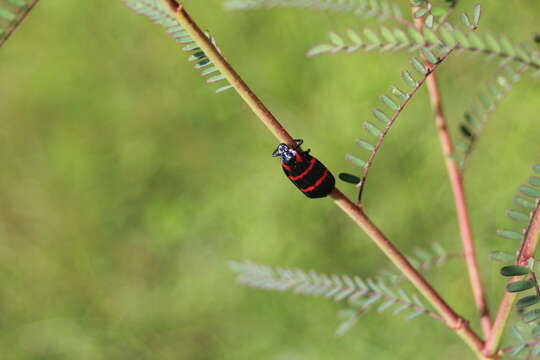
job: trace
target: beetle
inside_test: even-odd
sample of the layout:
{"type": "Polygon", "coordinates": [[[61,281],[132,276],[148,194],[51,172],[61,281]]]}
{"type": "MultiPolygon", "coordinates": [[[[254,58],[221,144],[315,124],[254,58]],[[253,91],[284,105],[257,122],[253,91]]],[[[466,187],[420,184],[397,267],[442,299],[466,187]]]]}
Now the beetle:
{"type": "Polygon", "coordinates": [[[310,150],[304,151],[297,150],[302,145],[303,140],[299,139],[295,139],[296,145],[293,149],[286,144],[280,143],[272,155],[274,157],[280,157],[281,161],[281,165],[285,174],[298,189],[309,198],[320,198],[325,197],[331,193],[335,186],[335,178],[327,168],[318,160],[309,154],[310,150]]]}

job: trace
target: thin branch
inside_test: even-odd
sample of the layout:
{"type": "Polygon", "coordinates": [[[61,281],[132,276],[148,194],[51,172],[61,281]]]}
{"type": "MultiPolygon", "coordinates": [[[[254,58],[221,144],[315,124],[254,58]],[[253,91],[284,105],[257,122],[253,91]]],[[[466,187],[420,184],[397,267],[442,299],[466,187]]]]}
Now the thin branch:
{"type": "Polygon", "coordinates": [[[20,14],[20,15],[16,21],[12,23],[10,27],[6,30],[6,34],[0,39],[0,49],[6,41],[10,38],[13,33],[24,20],[30,12],[37,4],[39,0],[33,0],[26,8],[22,14],[20,14]]]}
{"type": "MultiPolygon", "coordinates": [[[[409,262],[406,258],[385,236],[367,216],[362,209],[349,200],[339,189],[335,188],[330,196],[334,201],[371,239],[386,255],[394,265],[405,274],[410,281],[441,315],[448,327],[455,331],[479,358],[484,358],[481,352],[484,343],[477,334],[470,328],[469,323],[456,313],[409,262]]],[[[176,8],[169,5],[172,0],[168,0],[169,9],[176,12],[176,17],[192,38],[227,78],[258,117],[280,141],[293,145],[293,139],[277,120],[255,95],[220,53],[216,49],[185,10],[182,4],[177,4],[176,8]]]]}
{"type": "MultiPolygon", "coordinates": [[[[502,336],[515,301],[517,297],[518,293],[505,291],[505,293],[498,310],[491,334],[487,337],[484,353],[488,355],[495,354],[500,346],[502,336]]],[[[525,237],[520,249],[517,264],[524,266],[528,266],[528,260],[533,257],[537,246],[540,233],[540,203],[538,201],[531,221],[525,232],[525,237]]],[[[514,277],[508,282],[513,282],[522,279],[523,275],[518,277],[514,277]]]]}
{"type": "Polygon", "coordinates": [[[188,32],[192,39],[196,42],[206,55],[226,78],[246,103],[273,134],[284,143],[290,146],[296,146],[294,140],[287,132],[251,89],[247,85],[220,53],[212,43],[212,42],[197,25],[185,10],[183,4],[178,4],[173,0],[165,0],[170,9],[176,12],[177,19],[184,29],[188,32]]]}
{"type": "Polygon", "coordinates": [[[399,106],[390,119],[390,120],[382,131],[382,135],[378,137],[373,149],[371,152],[364,168],[363,176],[357,186],[359,190],[358,199],[359,205],[361,202],[362,195],[369,172],[377,154],[387,134],[390,130],[397,119],[401,114],[405,107],[406,107],[417,92],[422,86],[432,73],[434,73],[439,66],[452,52],[455,49],[453,48],[440,57],[439,63],[433,65],[427,62],[426,63],[427,72],[424,76],[410,92],[406,94],[407,98],[399,106]]]}
{"type": "MultiPolygon", "coordinates": [[[[464,189],[462,175],[458,164],[451,157],[454,151],[454,147],[449,130],[448,130],[446,117],[443,108],[441,95],[435,74],[431,74],[427,80],[427,86],[433,110],[435,113],[437,127],[451,185],[453,191],[457,214],[468,272],[476,306],[479,312],[484,335],[487,337],[491,329],[491,322],[476,257],[473,239],[472,231],[464,189]]],[[[423,18],[417,18],[415,21],[416,28],[421,32],[423,28],[423,18]]]]}

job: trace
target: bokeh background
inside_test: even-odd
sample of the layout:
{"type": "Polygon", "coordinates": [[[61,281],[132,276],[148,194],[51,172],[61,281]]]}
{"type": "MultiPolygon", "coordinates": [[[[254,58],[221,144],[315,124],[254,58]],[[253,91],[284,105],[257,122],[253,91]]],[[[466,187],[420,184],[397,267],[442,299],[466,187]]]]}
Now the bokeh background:
{"type": "MultiPolygon", "coordinates": [[[[409,322],[389,314],[369,313],[344,337],[334,337],[340,305],[323,299],[257,291],[236,285],[227,261],[248,259],[272,265],[293,266],[327,272],[369,276],[390,265],[370,241],[330,200],[307,201],[284,177],[276,159],[270,156],[277,143],[232,90],[216,96],[186,61],[186,56],[162,29],[124,7],[120,1],[55,1],[42,1],[0,52],[0,346],[2,359],[78,360],[119,359],[205,359],[317,360],[363,358],[389,359],[472,358],[465,346],[441,324],[423,316],[409,322]]],[[[300,137],[333,172],[355,170],[343,159],[346,152],[360,153],[353,141],[365,133],[361,126],[390,84],[400,84],[399,73],[408,64],[409,53],[337,55],[308,59],[303,55],[309,47],[326,39],[327,30],[378,26],[376,22],[349,15],[302,10],[234,12],[224,10],[222,0],[185,1],[193,16],[216,36],[225,55],[295,137],[300,137]]],[[[461,251],[452,198],[425,89],[421,91],[388,137],[373,170],[365,194],[365,210],[406,254],[437,241],[450,252],[461,251]]],[[[495,237],[496,228],[516,227],[503,217],[518,184],[525,181],[539,154],[538,81],[526,76],[512,91],[493,116],[470,161],[465,179],[479,255],[491,307],[496,307],[504,285],[488,255],[490,250],[512,249],[517,245],[495,237]]],[[[465,109],[498,67],[481,56],[453,55],[441,69],[440,80],[451,128],[455,131],[465,109]]],[[[506,33],[517,42],[531,39],[538,28],[539,2],[538,1],[485,1],[481,31],[506,33]]],[[[459,259],[428,276],[453,306],[467,318],[476,319],[463,262],[459,259]]],[[[462,1],[459,10],[470,10],[475,2],[462,1]]],[[[341,186],[350,196],[353,188],[341,186]]]]}

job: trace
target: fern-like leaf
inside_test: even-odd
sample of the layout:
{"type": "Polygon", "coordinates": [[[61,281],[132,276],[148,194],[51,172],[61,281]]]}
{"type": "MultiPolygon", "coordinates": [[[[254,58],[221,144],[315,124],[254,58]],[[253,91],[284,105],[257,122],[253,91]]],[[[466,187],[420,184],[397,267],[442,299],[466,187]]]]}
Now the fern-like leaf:
{"type": "MultiPolygon", "coordinates": [[[[138,14],[143,15],[153,22],[166,28],[166,32],[175,39],[178,44],[182,47],[182,50],[190,53],[188,61],[195,63],[194,68],[200,71],[201,75],[207,78],[207,83],[214,83],[226,81],[225,76],[219,72],[218,68],[214,66],[212,62],[189,35],[167,8],[166,9],[161,0],[122,0],[126,5],[138,14]]],[[[228,84],[217,89],[216,94],[234,87],[228,84]]],[[[213,37],[206,31],[206,36],[210,39],[214,46],[219,50],[213,37]]]]}
{"type": "Polygon", "coordinates": [[[500,58],[500,65],[506,65],[510,60],[535,71],[534,75],[540,74],[540,53],[528,43],[517,45],[506,36],[494,36],[488,33],[482,37],[475,32],[464,32],[448,23],[434,30],[425,27],[422,33],[410,26],[405,29],[381,27],[376,31],[369,29],[359,32],[349,28],[344,36],[334,31],[330,33],[329,42],[319,44],[312,47],[308,52],[308,56],[315,56],[325,54],[335,54],[340,52],[351,53],[359,51],[369,51],[376,50],[382,52],[406,50],[407,51],[414,51],[423,46],[430,48],[438,47],[445,48],[455,48],[458,54],[465,52],[475,55],[480,54],[485,54],[488,61],[495,58],[500,58]],[[338,38],[343,41],[333,41],[338,38]]]}
{"type": "Polygon", "coordinates": [[[293,269],[278,267],[274,268],[269,266],[248,261],[242,262],[230,262],[230,268],[236,273],[238,282],[252,288],[274,291],[285,292],[318,297],[324,297],[339,302],[347,300],[349,308],[341,313],[342,322],[336,333],[341,334],[348,330],[356,321],[359,315],[375,307],[378,313],[391,309],[393,315],[406,314],[404,319],[409,320],[424,314],[441,321],[441,317],[427,308],[418,297],[416,293],[407,293],[403,288],[388,283],[381,277],[363,279],[357,276],[341,275],[331,275],[298,269],[293,269]]]}
{"type": "Polygon", "coordinates": [[[529,68],[523,64],[516,70],[512,65],[506,65],[503,70],[497,72],[493,80],[487,86],[487,91],[481,92],[475,102],[464,115],[464,121],[460,123],[459,128],[462,138],[461,142],[456,143],[456,148],[462,152],[454,154],[453,157],[464,169],[467,160],[470,155],[479,136],[485,127],[490,117],[494,112],[499,104],[504,100],[512,88],[518,81],[522,79],[522,74],[529,68]]]}
{"type": "MultiPolygon", "coordinates": [[[[414,76],[408,70],[404,70],[401,74],[405,87],[411,90],[403,90],[396,86],[391,86],[389,93],[381,96],[382,108],[378,108],[373,110],[374,122],[368,121],[364,122],[364,128],[374,140],[365,140],[361,139],[357,140],[358,145],[369,152],[368,159],[364,160],[353,155],[347,154],[346,159],[355,165],[362,168],[362,173],[361,178],[355,177],[359,180],[356,184],[359,190],[358,202],[361,201],[362,193],[370,170],[374,162],[376,156],[385,138],[399,116],[415,94],[424,83],[427,77],[436,70],[443,61],[449,56],[453,49],[450,49],[440,55],[427,48],[422,48],[422,53],[427,62],[425,64],[416,58],[411,58],[411,64],[414,71],[419,76],[414,76]]],[[[351,175],[346,173],[340,175],[340,179],[344,180],[351,179],[351,175]]]]}
{"type": "Polygon", "coordinates": [[[497,232],[498,236],[505,239],[519,242],[519,249],[513,258],[513,263],[518,260],[524,250],[525,241],[534,225],[534,220],[538,216],[540,209],[540,165],[534,165],[532,168],[534,175],[529,177],[528,183],[518,187],[518,195],[514,196],[514,202],[519,209],[509,209],[506,213],[509,218],[520,224],[519,230],[509,229],[499,229],[497,232]]]}
{"type": "Polygon", "coordinates": [[[0,0],[0,47],[10,38],[13,33],[20,25],[30,12],[40,0],[0,0]]]}
{"type": "Polygon", "coordinates": [[[382,21],[388,19],[392,19],[397,22],[406,25],[412,25],[409,21],[403,18],[400,8],[396,3],[385,0],[231,0],[225,3],[226,8],[236,10],[249,10],[265,8],[267,9],[278,8],[298,8],[325,11],[340,12],[349,13],[366,18],[375,17],[382,21]]]}

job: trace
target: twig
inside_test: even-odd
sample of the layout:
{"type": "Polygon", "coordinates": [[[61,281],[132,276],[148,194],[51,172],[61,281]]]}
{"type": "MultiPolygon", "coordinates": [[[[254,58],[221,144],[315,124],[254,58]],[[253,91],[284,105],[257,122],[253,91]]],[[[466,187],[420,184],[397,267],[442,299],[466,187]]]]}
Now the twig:
{"type": "MultiPolygon", "coordinates": [[[[499,307],[491,333],[487,338],[484,353],[489,356],[496,353],[501,343],[503,333],[514,303],[517,297],[517,293],[513,292],[505,292],[504,296],[499,307]]],[[[532,219],[526,231],[526,234],[522,245],[520,249],[517,262],[519,265],[526,266],[528,265],[528,260],[533,257],[537,246],[540,233],[540,202],[538,202],[532,219]]],[[[522,276],[518,277],[513,277],[509,282],[520,280],[522,276]]]]}
{"type": "MultiPolygon", "coordinates": [[[[385,236],[367,216],[362,209],[349,200],[339,189],[335,188],[330,196],[334,201],[371,239],[387,256],[393,264],[401,270],[418,290],[440,314],[449,328],[456,332],[479,358],[484,359],[482,354],[483,342],[477,334],[470,328],[469,323],[456,313],[409,262],[406,258],[385,236]]],[[[173,0],[165,0],[170,9],[175,12],[177,18],[181,25],[205,53],[208,57],[234,87],[259,118],[280,141],[293,145],[293,139],[277,120],[255,95],[214,46],[184,9],[183,4],[178,4],[173,0]]]]}
{"type": "MultiPolygon", "coordinates": [[[[447,122],[445,114],[443,110],[441,94],[437,83],[436,74],[432,74],[426,79],[432,107],[436,117],[436,123],[451,185],[453,192],[464,251],[464,255],[468,271],[475,302],[480,315],[483,333],[487,337],[491,329],[491,322],[476,258],[472,232],[463,184],[463,178],[459,166],[451,157],[454,151],[454,148],[450,133],[447,127],[447,122]]],[[[422,31],[424,21],[422,17],[415,19],[415,25],[418,31],[422,31]]]]}
{"type": "Polygon", "coordinates": [[[358,204],[361,205],[362,195],[368,175],[379,149],[381,146],[387,134],[390,130],[399,116],[417,92],[427,80],[431,74],[435,72],[438,67],[452,52],[456,48],[454,47],[441,56],[438,63],[433,65],[426,63],[427,72],[425,75],[410,92],[406,94],[407,98],[399,106],[390,119],[390,120],[382,131],[382,135],[379,136],[375,145],[364,167],[365,170],[361,179],[357,186],[359,190],[358,197],[358,204]]]}
{"type": "Polygon", "coordinates": [[[33,2],[28,5],[26,9],[24,11],[12,25],[6,30],[6,34],[0,40],[0,47],[10,38],[12,34],[15,30],[23,21],[38,2],[40,0],[33,0],[33,2]]]}

